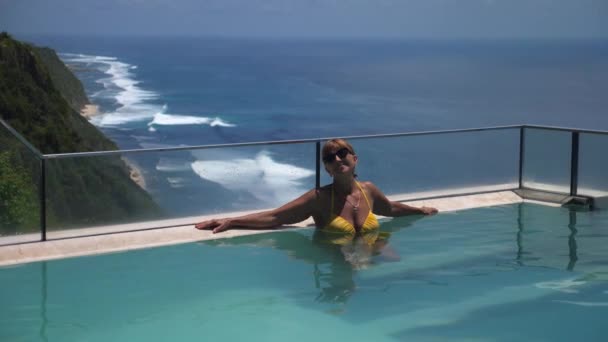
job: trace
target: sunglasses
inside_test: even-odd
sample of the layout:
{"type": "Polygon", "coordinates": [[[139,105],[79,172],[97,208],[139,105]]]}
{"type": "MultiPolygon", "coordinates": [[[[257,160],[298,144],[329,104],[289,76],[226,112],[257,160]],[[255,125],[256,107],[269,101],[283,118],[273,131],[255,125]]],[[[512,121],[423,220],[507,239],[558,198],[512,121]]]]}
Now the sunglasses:
{"type": "Polygon", "coordinates": [[[348,148],[342,148],[340,149],[334,153],[329,154],[323,157],[322,160],[326,163],[331,163],[335,161],[337,155],[340,159],[344,159],[347,155],[351,153],[348,148]]]}

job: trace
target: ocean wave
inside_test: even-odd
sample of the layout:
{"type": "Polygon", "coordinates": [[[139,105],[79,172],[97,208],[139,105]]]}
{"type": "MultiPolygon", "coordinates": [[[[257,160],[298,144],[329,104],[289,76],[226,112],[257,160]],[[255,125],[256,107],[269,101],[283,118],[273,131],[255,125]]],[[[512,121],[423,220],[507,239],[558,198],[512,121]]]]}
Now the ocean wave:
{"type": "Polygon", "coordinates": [[[179,172],[190,171],[192,170],[190,162],[184,161],[175,160],[171,158],[160,158],[155,168],[157,171],[166,172],[179,172]]]}
{"type": "Polygon", "coordinates": [[[171,188],[181,188],[186,186],[188,182],[189,181],[185,178],[181,177],[168,177],[166,178],[171,188]]]}
{"type": "Polygon", "coordinates": [[[98,91],[91,95],[91,98],[97,98],[114,99],[118,107],[113,111],[96,116],[91,120],[95,125],[105,127],[122,125],[128,123],[148,120],[149,131],[156,132],[155,126],[182,125],[207,125],[213,127],[234,127],[235,125],[225,121],[218,117],[204,117],[166,113],[167,105],[161,105],[152,103],[160,98],[160,94],[154,91],[146,90],[139,86],[140,81],[136,80],[132,70],[137,70],[138,66],[120,61],[115,57],[78,54],[62,53],[61,58],[68,63],[82,63],[89,67],[95,68],[109,77],[101,77],[95,81],[103,86],[104,90],[98,91]]]}
{"type": "Polygon", "coordinates": [[[93,118],[92,121],[95,125],[102,126],[116,126],[131,122],[148,120],[154,117],[154,114],[160,112],[162,108],[160,105],[149,103],[157,99],[161,96],[157,92],[143,89],[137,85],[141,83],[135,79],[135,75],[130,70],[136,70],[138,66],[120,61],[115,57],[64,53],[60,55],[63,60],[69,63],[82,63],[95,68],[109,77],[99,78],[96,82],[103,85],[105,91],[97,91],[92,97],[97,98],[101,97],[115,100],[118,107],[112,112],[102,114],[93,118]]]}
{"type": "Polygon", "coordinates": [[[208,125],[212,127],[233,127],[236,125],[224,121],[218,117],[203,117],[186,115],[170,114],[164,112],[168,109],[166,105],[164,105],[161,112],[155,114],[152,121],[148,123],[148,126],[158,125],[161,126],[186,125],[208,125]]]}
{"type": "Polygon", "coordinates": [[[200,178],[216,183],[229,190],[247,192],[264,203],[274,206],[279,205],[291,200],[304,193],[311,186],[303,179],[315,175],[314,171],[288,164],[276,162],[267,151],[261,151],[253,158],[238,158],[230,160],[199,160],[191,164],[192,169],[200,178]]]}
{"type": "Polygon", "coordinates": [[[60,58],[66,61],[71,62],[75,62],[92,63],[100,61],[117,61],[117,57],[104,56],[88,55],[84,54],[64,53],[59,53],[60,58]]]}

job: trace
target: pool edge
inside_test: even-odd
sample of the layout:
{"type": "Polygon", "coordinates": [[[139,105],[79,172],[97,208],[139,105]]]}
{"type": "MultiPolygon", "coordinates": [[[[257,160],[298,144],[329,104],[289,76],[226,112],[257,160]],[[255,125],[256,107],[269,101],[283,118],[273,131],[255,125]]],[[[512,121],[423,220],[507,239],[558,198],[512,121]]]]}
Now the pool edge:
{"type": "MultiPolygon", "coordinates": [[[[192,224],[186,224],[164,228],[79,237],[70,237],[41,242],[32,242],[0,246],[0,266],[8,266],[42,261],[109,253],[164,246],[208,240],[271,232],[277,230],[232,230],[218,234],[213,234],[208,231],[195,230],[192,224]]],[[[430,206],[438,208],[440,212],[449,212],[476,208],[527,202],[554,206],[555,204],[544,202],[524,200],[512,191],[500,191],[488,193],[410,201],[403,202],[415,206],[430,206]]],[[[310,219],[299,224],[288,227],[280,230],[291,230],[306,227],[311,227],[314,222],[310,219]]],[[[198,221],[219,216],[217,215],[197,217],[198,221]]],[[[391,196],[390,200],[397,200],[396,196],[391,196]]],[[[231,214],[222,214],[226,216],[231,214]]]]}

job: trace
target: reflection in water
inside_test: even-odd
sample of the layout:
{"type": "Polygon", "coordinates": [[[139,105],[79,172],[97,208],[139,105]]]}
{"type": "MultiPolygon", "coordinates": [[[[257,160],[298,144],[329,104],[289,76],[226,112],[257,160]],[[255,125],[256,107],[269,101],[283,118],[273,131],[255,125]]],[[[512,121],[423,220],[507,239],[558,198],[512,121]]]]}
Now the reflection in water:
{"type": "Polygon", "coordinates": [[[41,278],[42,276],[41,282],[42,286],[41,287],[41,307],[40,305],[41,311],[41,325],[39,333],[40,337],[43,341],[48,341],[46,334],[46,330],[48,322],[47,315],[47,262],[41,262],[41,278]]]}
{"type": "Polygon", "coordinates": [[[522,261],[524,253],[523,244],[523,234],[524,230],[523,217],[523,205],[521,202],[518,206],[518,211],[517,221],[518,231],[516,237],[517,248],[517,252],[516,261],[518,265],[523,266],[523,261],[522,261]]]}
{"type": "Polygon", "coordinates": [[[573,210],[570,210],[569,215],[569,222],[568,227],[571,232],[568,239],[569,253],[569,263],[566,269],[573,272],[575,264],[578,259],[577,252],[577,245],[575,237],[578,232],[576,228],[577,218],[577,212],[573,210]]]}
{"type": "Polygon", "coordinates": [[[392,233],[410,226],[422,216],[402,218],[382,223],[381,230],[364,234],[342,234],[330,233],[316,230],[311,234],[309,230],[303,231],[286,231],[270,236],[266,234],[259,234],[233,238],[205,241],[201,243],[212,245],[251,245],[261,247],[269,247],[283,251],[290,257],[312,265],[315,287],[319,292],[315,300],[319,302],[330,303],[345,303],[356,290],[355,276],[356,272],[382,262],[398,261],[400,258],[396,251],[389,246],[389,240],[392,233]]]}
{"type": "MultiPolygon", "coordinates": [[[[567,271],[574,271],[575,266],[578,259],[576,235],[577,235],[578,231],[576,227],[577,223],[577,212],[575,208],[570,208],[569,211],[568,227],[570,231],[568,238],[569,261],[566,267],[567,271]]],[[[517,265],[524,266],[524,256],[531,253],[524,249],[524,240],[526,220],[525,219],[524,212],[525,204],[521,202],[518,206],[518,212],[517,222],[518,230],[516,236],[517,253],[516,258],[517,265]]]]}

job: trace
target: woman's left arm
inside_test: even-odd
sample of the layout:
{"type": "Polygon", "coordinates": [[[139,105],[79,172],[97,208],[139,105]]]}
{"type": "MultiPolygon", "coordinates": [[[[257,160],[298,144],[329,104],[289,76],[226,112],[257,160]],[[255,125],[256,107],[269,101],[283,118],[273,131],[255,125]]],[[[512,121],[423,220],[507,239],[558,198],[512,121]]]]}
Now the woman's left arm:
{"type": "Polygon", "coordinates": [[[423,206],[419,207],[410,206],[400,202],[390,201],[372,182],[364,182],[365,186],[373,199],[373,207],[372,209],[373,213],[383,216],[391,217],[395,217],[411,215],[430,215],[435,214],[439,211],[436,208],[423,206]]]}

